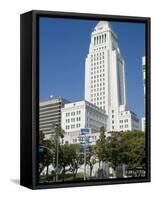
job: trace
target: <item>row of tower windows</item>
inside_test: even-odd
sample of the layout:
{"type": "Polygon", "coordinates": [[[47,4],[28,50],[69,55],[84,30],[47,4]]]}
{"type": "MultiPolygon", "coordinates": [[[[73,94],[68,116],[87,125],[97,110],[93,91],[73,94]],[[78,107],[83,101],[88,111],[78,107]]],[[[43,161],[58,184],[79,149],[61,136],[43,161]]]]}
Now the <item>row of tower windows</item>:
{"type": "MultiPolygon", "coordinates": [[[[91,61],[91,65],[95,65],[93,66],[97,65],[101,65],[103,63],[104,65],[104,60],[103,60],[99,62],[95,62],[91,61]]],[[[99,61],[99,59],[96,60],[99,61]]]]}
{"type": "Polygon", "coordinates": [[[91,75],[96,74],[97,74],[98,72],[98,75],[97,76],[101,75],[99,76],[102,77],[103,76],[104,78],[105,74],[103,73],[102,75],[100,70],[100,74],[99,73],[98,70],[97,73],[96,73],[96,71],[93,72],[95,73],[91,72],[91,75]]]}
{"type": "Polygon", "coordinates": [[[99,70],[95,71],[97,70],[94,70],[94,73],[92,69],[91,72],[92,70],[91,75],[104,72],[106,70],[103,69],[102,71],[101,68],[99,72],[99,70]]]}
{"type": "Polygon", "coordinates": [[[93,104],[105,110],[105,105],[102,105],[102,102],[96,102],[93,104]]]}
{"type": "Polygon", "coordinates": [[[98,100],[91,99],[92,104],[93,103],[98,103],[96,104],[105,106],[106,101],[102,100],[104,101],[98,99],[98,100]]]}
{"type": "MultiPolygon", "coordinates": [[[[105,82],[100,81],[100,82],[95,80],[93,81],[95,82],[91,81],[91,86],[94,86],[90,88],[96,87],[97,84],[97,88],[98,87],[102,88],[102,84],[103,86],[103,87],[104,90],[105,82]]],[[[103,89],[101,89],[99,89],[101,90],[103,89]]]]}
{"type": "MultiPolygon", "coordinates": [[[[106,76],[103,74],[104,75],[101,74],[97,75],[91,76],[91,79],[94,79],[99,78],[106,76]]],[[[103,82],[105,79],[103,78],[103,82]]]]}
{"type": "Polygon", "coordinates": [[[94,48],[93,51],[96,52],[97,52],[101,50],[106,49],[106,46],[102,46],[104,47],[94,48]]]}
{"type": "Polygon", "coordinates": [[[91,102],[94,102],[98,104],[96,105],[103,105],[101,104],[105,105],[105,101],[102,102],[101,100],[99,103],[99,100],[95,101],[94,99],[91,99],[91,102]]]}
{"type": "MultiPolygon", "coordinates": [[[[99,82],[99,80],[98,78],[96,82],[96,78],[93,82],[93,80],[91,81],[91,85],[97,84],[98,88],[100,86],[102,86],[102,82],[104,86],[105,85],[104,81],[103,83],[101,78],[99,82]],[[100,85],[99,86],[99,84],[100,84],[100,85]]],[[[95,86],[94,85],[94,87],[95,87],[95,86]]]]}
{"type": "Polygon", "coordinates": [[[97,66],[92,67],[94,66],[91,67],[91,72],[93,72],[93,71],[98,73],[100,69],[100,73],[103,69],[103,73],[105,68],[104,69],[104,65],[102,66],[103,65],[99,66],[95,67],[97,66]]]}
{"type": "Polygon", "coordinates": [[[104,52],[99,52],[101,53],[93,54],[92,53],[91,58],[95,58],[99,56],[99,55],[102,56],[103,55],[104,57],[104,52]]]}
{"type": "Polygon", "coordinates": [[[101,35],[94,37],[94,45],[102,44],[102,43],[106,42],[106,34],[102,34],[104,35],[101,35]]]}
{"type": "Polygon", "coordinates": [[[104,95],[105,95],[105,92],[104,91],[102,96],[102,92],[100,94],[98,92],[96,96],[96,93],[91,94],[91,99],[93,99],[94,101],[96,101],[96,98],[95,97],[97,97],[97,100],[99,100],[99,99],[102,100],[102,97],[103,97],[103,100],[105,100],[105,96],[104,95]],[[99,98],[100,97],[100,98],[99,98]],[[93,98],[94,98],[94,99],[93,98]]]}
{"type": "MultiPolygon", "coordinates": [[[[98,88],[97,87],[97,91],[102,91],[102,87],[98,88]]],[[[92,90],[94,89],[91,89],[91,93],[96,92],[96,89],[92,90]]]]}
{"type": "Polygon", "coordinates": [[[100,99],[101,101],[103,97],[103,100],[105,100],[105,95],[104,97],[105,93],[104,91],[102,95],[102,92],[100,92],[99,96],[97,92],[97,96],[96,94],[96,93],[91,94],[91,99],[93,99],[95,101],[100,99]],[[97,100],[96,98],[97,97],[97,100]],[[99,97],[100,97],[100,98],[99,99],[99,97]]]}
{"type": "MultiPolygon", "coordinates": [[[[103,99],[100,97],[101,98],[98,97],[90,100],[93,102],[94,101],[95,102],[103,99]]],[[[103,101],[103,104],[105,104],[105,101],[103,101]]],[[[101,102],[102,102],[102,101],[101,100],[101,102]]]]}
{"type": "Polygon", "coordinates": [[[100,56],[93,59],[94,58],[91,58],[91,62],[104,59],[104,56],[100,56]]]}
{"type": "MultiPolygon", "coordinates": [[[[99,86],[100,88],[100,92],[102,89],[102,83],[99,84],[99,83],[95,84],[91,84],[91,89],[96,88],[97,87],[99,91],[99,86]]],[[[103,87],[105,85],[104,81],[103,83],[103,87]]]]}
{"type": "Polygon", "coordinates": [[[103,65],[100,61],[100,65],[98,62],[98,64],[94,63],[95,64],[91,63],[91,68],[96,69],[96,65],[97,65],[97,69],[100,68],[101,70],[102,66],[104,69],[104,62],[103,65]]]}
{"type": "MultiPolygon", "coordinates": [[[[91,81],[91,88],[96,87],[96,84],[98,88],[100,86],[101,89],[102,85],[105,86],[105,79],[103,78],[103,79],[100,79],[100,81],[98,81],[99,79],[97,79],[97,82],[96,79],[94,81],[93,80],[91,81]],[[102,81],[103,80],[103,81],[102,81]]],[[[102,89],[101,90],[102,90],[102,89]]]]}
{"type": "MultiPolygon", "coordinates": [[[[95,83],[102,82],[102,79],[96,79],[98,80],[91,81],[91,84],[95,83]]],[[[103,83],[103,87],[105,85],[104,81],[103,83]]]]}
{"type": "MultiPolygon", "coordinates": [[[[101,97],[102,93],[101,91],[101,93],[97,93],[91,94],[91,97],[95,97],[100,95],[101,97]]],[[[103,99],[105,99],[105,96],[103,96],[103,99]]],[[[99,98],[102,99],[102,97],[99,98]]]]}
{"type": "Polygon", "coordinates": [[[99,73],[99,69],[101,74],[103,68],[103,73],[104,71],[104,64],[102,69],[102,67],[98,68],[100,67],[95,68],[97,67],[92,68],[94,67],[91,68],[91,73],[93,70],[95,74],[95,72],[99,73]]]}
{"type": "MultiPolygon", "coordinates": [[[[100,97],[100,98],[101,101],[103,96],[103,101],[104,99],[105,101],[105,97],[104,94],[102,96],[102,92],[99,94],[100,93],[95,93],[91,94],[91,99],[95,98],[95,97],[100,97]]],[[[97,99],[98,101],[99,99],[97,98],[97,99]]],[[[95,99],[93,99],[95,100],[97,100],[95,99]]],[[[105,93],[104,91],[103,94],[104,92],[105,93]]]]}

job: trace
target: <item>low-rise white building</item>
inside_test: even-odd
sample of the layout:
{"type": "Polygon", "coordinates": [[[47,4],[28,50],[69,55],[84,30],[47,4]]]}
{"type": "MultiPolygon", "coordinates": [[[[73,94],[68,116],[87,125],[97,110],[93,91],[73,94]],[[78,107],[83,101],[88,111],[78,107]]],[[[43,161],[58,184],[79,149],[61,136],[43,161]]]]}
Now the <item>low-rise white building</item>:
{"type": "Polygon", "coordinates": [[[80,129],[83,128],[91,128],[91,132],[93,140],[96,141],[99,137],[99,131],[102,126],[106,129],[107,129],[107,116],[105,112],[105,111],[100,108],[99,108],[93,104],[88,102],[89,101],[80,101],[76,102],[70,103],[64,105],[64,106],[61,110],[61,125],[65,132],[63,143],[72,144],[77,143],[79,142],[78,137],[80,133],[80,129]]]}
{"type": "Polygon", "coordinates": [[[136,114],[129,110],[123,110],[125,111],[120,111],[119,116],[119,131],[125,131],[138,130],[140,129],[139,124],[139,120],[136,114]]]}

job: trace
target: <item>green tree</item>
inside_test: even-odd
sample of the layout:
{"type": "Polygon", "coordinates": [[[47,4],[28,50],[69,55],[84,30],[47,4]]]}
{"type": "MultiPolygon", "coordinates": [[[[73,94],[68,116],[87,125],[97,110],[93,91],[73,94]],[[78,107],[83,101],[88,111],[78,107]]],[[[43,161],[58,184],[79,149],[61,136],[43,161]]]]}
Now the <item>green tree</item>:
{"type": "Polygon", "coordinates": [[[108,160],[111,164],[112,168],[115,170],[117,166],[123,163],[123,155],[122,155],[124,152],[123,146],[124,146],[122,142],[122,136],[123,132],[113,132],[110,134],[112,135],[107,138],[107,150],[108,148],[107,154],[108,160]]]}
{"type": "Polygon", "coordinates": [[[123,157],[124,157],[123,159],[128,166],[128,168],[130,168],[134,169],[139,167],[143,168],[147,167],[145,165],[145,158],[146,160],[145,151],[145,133],[141,131],[133,131],[129,132],[125,132],[123,135],[123,142],[125,145],[125,149],[123,157]]]}
{"type": "Polygon", "coordinates": [[[62,181],[64,181],[66,172],[69,171],[70,171],[70,167],[72,159],[74,159],[76,155],[76,152],[70,148],[70,145],[61,145],[59,160],[59,164],[62,168],[62,181]],[[66,169],[66,167],[69,167],[69,169],[66,169]]]}
{"type": "Polygon", "coordinates": [[[144,132],[135,130],[136,131],[118,132],[112,132],[110,137],[107,138],[107,150],[108,148],[107,154],[108,160],[111,164],[111,165],[115,171],[116,169],[116,167],[123,164],[126,164],[129,169],[130,167],[133,171],[134,170],[139,167],[144,168],[145,166],[145,134],[144,132]]]}
{"type": "Polygon", "coordinates": [[[77,172],[80,167],[83,163],[83,155],[80,154],[80,145],[78,144],[72,144],[70,145],[61,145],[59,159],[59,164],[62,169],[62,181],[66,180],[65,179],[65,175],[67,171],[72,172],[72,175],[75,180],[77,173],[77,172]]]}
{"type": "Polygon", "coordinates": [[[107,146],[105,133],[105,129],[106,128],[102,127],[100,129],[100,135],[98,140],[97,140],[95,149],[97,157],[98,157],[99,163],[99,167],[100,169],[100,164],[101,160],[102,162],[107,160],[107,146]]]}
{"type": "Polygon", "coordinates": [[[73,153],[74,151],[71,161],[70,166],[72,167],[70,168],[73,174],[73,175],[74,180],[76,176],[79,168],[80,168],[81,164],[82,166],[84,162],[84,158],[83,154],[80,154],[80,144],[71,144],[70,146],[70,150],[71,148],[73,153]]]}
{"type": "Polygon", "coordinates": [[[44,152],[39,152],[39,155],[41,162],[39,165],[39,174],[40,172],[40,175],[46,166],[46,178],[48,178],[49,172],[49,165],[52,164],[55,169],[55,175],[56,173],[56,168],[58,168],[58,163],[60,148],[60,139],[62,139],[64,135],[64,131],[61,127],[57,125],[53,125],[52,127],[54,128],[54,133],[55,134],[51,135],[51,138],[47,140],[44,140],[44,135],[42,131],[39,132],[39,147],[43,147],[41,148],[44,149],[44,152]]]}
{"type": "Polygon", "coordinates": [[[41,150],[43,151],[39,152],[40,165],[38,166],[40,166],[39,169],[39,170],[40,175],[46,166],[46,178],[48,178],[48,174],[49,166],[53,161],[53,155],[52,150],[54,146],[51,140],[44,140],[45,137],[43,132],[41,130],[39,133],[39,150],[43,149],[41,150]]]}

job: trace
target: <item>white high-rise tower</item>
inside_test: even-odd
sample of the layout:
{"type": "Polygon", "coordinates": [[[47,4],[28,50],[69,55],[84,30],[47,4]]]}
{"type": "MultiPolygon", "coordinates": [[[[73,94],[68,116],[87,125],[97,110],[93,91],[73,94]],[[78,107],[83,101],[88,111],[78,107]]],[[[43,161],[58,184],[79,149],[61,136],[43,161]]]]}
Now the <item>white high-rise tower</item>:
{"type": "Polygon", "coordinates": [[[105,110],[108,116],[108,131],[114,131],[127,130],[138,129],[138,120],[135,114],[127,109],[126,102],[125,76],[125,65],[123,57],[121,55],[118,45],[117,39],[117,35],[112,30],[109,22],[105,21],[100,21],[96,26],[93,31],[91,35],[91,40],[88,54],[86,59],[85,68],[85,99],[88,101],[105,110]],[[123,121],[126,122],[123,125],[123,121]]]}

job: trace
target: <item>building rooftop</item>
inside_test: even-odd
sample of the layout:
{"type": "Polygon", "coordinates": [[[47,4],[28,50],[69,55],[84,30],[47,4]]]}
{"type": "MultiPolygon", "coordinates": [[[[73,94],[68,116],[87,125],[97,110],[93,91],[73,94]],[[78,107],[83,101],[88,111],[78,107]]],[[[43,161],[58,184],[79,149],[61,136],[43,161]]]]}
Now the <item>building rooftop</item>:
{"type": "Polygon", "coordinates": [[[100,31],[101,32],[110,30],[115,38],[116,40],[118,38],[114,31],[113,30],[109,21],[99,21],[95,27],[94,30],[95,31],[91,33],[94,34],[96,30],[97,31],[100,31]]]}
{"type": "Polygon", "coordinates": [[[76,106],[86,105],[91,107],[99,111],[104,113],[105,115],[105,110],[104,110],[101,108],[97,106],[92,103],[89,102],[85,100],[81,100],[81,101],[72,102],[65,104],[64,109],[67,108],[73,107],[76,106]]]}
{"type": "Polygon", "coordinates": [[[70,103],[70,101],[65,99],[66,98],[64,98],[60,96],[56,97],[53,97],[47,100],[42,101],[40,102],[40,106],[52,104],[60,102],[66,103],[70,103]]]}

